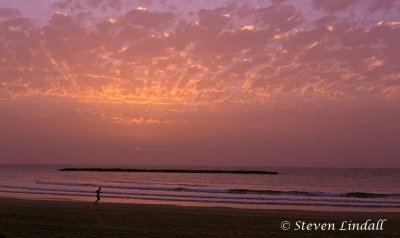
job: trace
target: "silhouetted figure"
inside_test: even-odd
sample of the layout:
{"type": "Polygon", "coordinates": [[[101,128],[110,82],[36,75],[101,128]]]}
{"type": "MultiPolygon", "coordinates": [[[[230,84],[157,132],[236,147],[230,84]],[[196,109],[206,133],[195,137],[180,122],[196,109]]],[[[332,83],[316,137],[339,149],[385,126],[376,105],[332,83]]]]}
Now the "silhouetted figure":
{"type": "Polygon", "coordinates": [[[100,196],[101,191],[101,187],[99,187],[96,191],[96,195],[97,201],[96,199],[95,204],[96,206],[101,199],[100,196]]]}

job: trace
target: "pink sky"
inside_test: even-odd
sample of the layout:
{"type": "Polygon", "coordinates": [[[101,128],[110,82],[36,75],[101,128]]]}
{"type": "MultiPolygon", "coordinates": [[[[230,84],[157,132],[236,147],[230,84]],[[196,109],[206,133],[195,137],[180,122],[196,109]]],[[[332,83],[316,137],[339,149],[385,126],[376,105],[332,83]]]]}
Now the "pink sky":
{"type": "Polygon", "coordinates": [[[108,165],[295,166],[400,167],[400,0],[315,0],[293,1],[277,0],[213,1],[209,0],[183,1],[145,0],[138,1],[116,0],[42,0],[39,5],[28,0],[3,0],[0,5],[0,163],[104,164],[108,165]]]}

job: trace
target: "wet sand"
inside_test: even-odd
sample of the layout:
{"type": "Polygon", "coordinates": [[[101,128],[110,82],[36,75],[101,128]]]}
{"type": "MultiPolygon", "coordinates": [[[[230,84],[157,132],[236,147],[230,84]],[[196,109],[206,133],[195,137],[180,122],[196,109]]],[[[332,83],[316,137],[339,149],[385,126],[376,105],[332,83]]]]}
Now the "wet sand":
{"type": "Polygon", "coordinates": [[[210,207],[187,207],[163,205],[118,204],[102,203],[98,206],[85,202],[49,201],[0,198],[0,237],[97,237],[222,237],[226,238],[233,237],[400,237],[400,213],[386,213],[338,212],[322,212],[279,210],[259,210],[210,207]],[[302,221],[318,223],[327,222],[339,225],[345,220],[351,220],[355,222],[364,222],[368,219],[375,221],[382,219],[389,220],[383,225],[384,231],[294,231],[296,221],[302,221]],[[282,221],[290,221],[292,226],[289,231],[282,231],[281,226],[282,221]]]}

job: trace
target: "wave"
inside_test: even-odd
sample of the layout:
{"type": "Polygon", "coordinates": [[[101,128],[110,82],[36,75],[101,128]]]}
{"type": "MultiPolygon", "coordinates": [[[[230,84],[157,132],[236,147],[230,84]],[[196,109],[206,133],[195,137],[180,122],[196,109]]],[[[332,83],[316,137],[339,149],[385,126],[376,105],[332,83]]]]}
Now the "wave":
{"type": "Polygon", "coordinates": [[[185,192],[212,193],[244,194],[274,195],[299,196],[324,197],[342,197],[365,198],[400,198],[400,194],[382,194],[378,193],[356,192],[339,193],[321,192],[295,191],[288,191],[266,190],[244,189],[239,188],[237,189],[225,189],[203,188],[184,187],[168,186],[129,186],[102,184],[87,183],[67,182],[43,181],[36,181],[37,184],[50,185],[72,186],[87,187],[98,187],[100,186],[104,188],[119,189],[144,190],[168,191],[185,192]]]}
{"type": "Polygon", "coordinates": [[[208,174],[247,174],[268,175],[276,175],[280,173],[274,171],[256,170],[227,170],[205,169],[145,169],[123,168],[63,168],[58,170],[62,172],[64,171],[71,172],[129,172],[136,173],[134,172],[155,173],[185,173],[208,174]]]}
{"type": "MultiPolygon", "coordinates": [[[[168,183],[168,182],[164,184],[169,185],[183,186],[194,187],[200,187],[209,186],[213,187],[212,185],[206,184],[208,185],[202,184],[196,184],[178,183],[168,183]]],[[[110,180],[108,181],[102,181],[105,182],[115,183],[128,184],[139,184],[136,182],[128,181],[114,180],[110,180]]],[[[147,184],[151,185],[158,184],[160,183],[154,182],[147,182],[141,181],[140,184],[147,184]]]]}
{"type": "Polygon", "coordinates": [[[260,190],[238,189],[232,189],[228,192],[232,193],[243,194],[259,194],[280,195],[284,195],[305,196],[319,196],[340,197],[345,197],[366,198],[400,198],[400,194],[381,194],[375,193],[357,192],[339,193],[317,192],[292,191],[286,191],[264,190],[260,190]]]}
{"type": "MultiPolygon", "coordinates": [[[[223,200],[248,200],[271,201],[279,201],[312,202],[329,202],[352,203],[357,203],[380,204],[395,204],[400,205],[400,201],[388,201],[362,200],[358,199],[354,200],[333,199],[325,198],[320,198],[316,199],[310,198],[300,198],[278,197],[264,197],[244,196],[238,197],[234,195],[228,196],[198,195],[200,194],[173,194],[151,193],[125,192],[109,191],[103,191],[102,194],[116,195],[143,196],[167,197],[184,198],[214,199],[223,200]]],[[[64,189],[44,188],[33,188],[13,186],[0,186],[0,188],[12,189],[34,191],[57,192],[77,193],[86,194],[95,194],[95,191],[79,190],[64,189]]]]}
{"type": "MultiPolygon", "coordinates": [[[[278,201],[271,201],[267,202],[263,201],[250,201],[252,202],[244,201],[225,201],[197,199],[182,199],[178,200],[169,198],[162,198],[140,197],[130,196],[102,195],[103,198],[126,199],[141,200],[166,201],[173,202],[194,202],[213,203],[222,204],[220,203],[229,204],[235,204],[258,205],[267,205],[302,206],[318,206],[343,207],[347,207],[372,208],[400,208],[400,206],[387,205],[381,204],[378,205],[374,204],[350,204],[328,203],[323,203],[319,202],[313,203],[284,202],[278,201]]],[[[46,195],[63,196],[62,200],[64,200],[68,197],[93,197],[89,195],[77,193],[62,193],[40,192],[26,192],[14,191],[0,190],[0,193],[28,194],[39,195],[46,195]]]]}
{"type": "Polygon", "coordinates": [[[117,185],[88,183],[66,182],[41,181],[36,181],[36,184],[51,185],[71,186],[88,187],[98,187],[100,186],[104,188],[121,189],[145,190],[149,190],[170,191],[177,191],[196,192],[217,193],[229,193],[229,190],[224,189],[200,188],[177,187],[175,186],[129,186],[117,185]]]}
{"type": "Polygon", "coordinates": [[[350,197],[367,198],[400,198],[400,194],[379,194],[375,193],[357,192],[350,192],[343,195],[346,197],[350,197]]]}

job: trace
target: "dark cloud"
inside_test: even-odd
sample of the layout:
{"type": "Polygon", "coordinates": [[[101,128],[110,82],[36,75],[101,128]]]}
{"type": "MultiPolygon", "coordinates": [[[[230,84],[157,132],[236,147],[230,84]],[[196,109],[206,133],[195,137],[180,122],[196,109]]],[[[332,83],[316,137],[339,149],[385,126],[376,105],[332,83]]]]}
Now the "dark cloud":
{"type": "Polygon", "coordinates": [[[122,19],[126,24],[136,26],[147,28],[152,28],[160,30],[161,29],[165,29],[171,26],[174,21],[174,14],[173,14],[166,12],[154,12],[146,10],[135,9],[128,12],[124,15],[122,19]]]}
{"type": "Polygon", "coordinates": [[[230,21],[229,17],[224,16],[224,9],[206,10],[203,9],[198,11],[199,26],[215,34],[217,34],[224,30],[226,26],[229,22],[230,21]]]}
{"type": "Polygon", "coordinates": [[[0,18],[13,18],[20,17],[21,15],[21,14],[20,10],[11,8],[8,8],[0,7],[0,18]]]}
{"type": "Polygon", "coordinates": [[[282,4],[277,4],[266,8],[260,8],[252,10],[255,17],[264,27],[264,25],[274,30],[283,32],[288,31],[301,24],[303,19],[302,14],[298,11],[294,5],[282,4]]]}
{"type": "Polygon", "coordinates": [[[368,9],[370,12],[381,11],[386,11],[397,7],[398,8],[400,7],[399,4],[399,2],[395,0],[371,0],[371,4],[369,5],[368,9]]]}
{"type": "Polygon", "coordinates": [[[340,11],[346,10],[348,7],[356,5],[359,1],[360,0],[331,0],[327,1],[323,0],[313,0],[313,4],[316,9],[321,9],[325,11],[330,13],[334,13],[340,11]]]}

